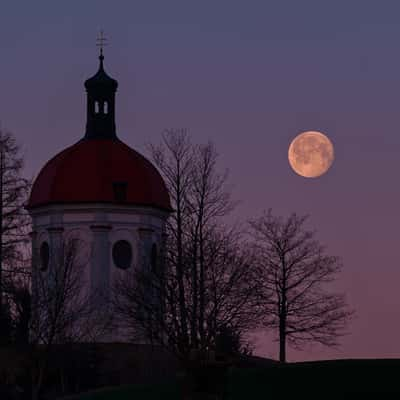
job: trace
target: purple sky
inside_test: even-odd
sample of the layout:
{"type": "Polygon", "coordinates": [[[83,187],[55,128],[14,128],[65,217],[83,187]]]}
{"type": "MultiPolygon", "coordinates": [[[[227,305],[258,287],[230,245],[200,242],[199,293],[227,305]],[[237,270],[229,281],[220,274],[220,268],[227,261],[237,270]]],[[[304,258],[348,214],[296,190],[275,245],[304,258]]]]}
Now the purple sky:
{"type": "MultiPolygon", "coordinates": [[[[94,41],[101,27],[111,43],[105,50],[105,69],[120,82],[117,98],[117,132],[124,142],[146,154],[145,143],[158,140],[164,128],[188,127],[194,141],[214,140],[220,155],[221,167],[229,169],[235,197],[242,201],[233,218],[244,219],[255,216],[271,206],[275,213],[286,215],[292,211],[310,214],[309,226],[318,230],[318,238],[327,246],[329,253],[343,257],[344,269],[337,286],[348,294],[349,303],[357,310],[357,318],[349,328],[351,332],[338,350],[315,349],[307,352],[289,352],[289,360],[346,357],[400,357],[400,242],[400,185],[398,178],[400,167],[400,46],[399,1],[252,1],[104,1],[28,2],[3,0],[0,15],[0,120],[3,127],[14,132],[26,152],[26,174],[33,177],[50,157],[82,137],[85,124],[85,96],[83,81],[97,71],[97,49],[94,41]],[[292,172],[287,161],[287,149],[291,139],[302,130],[320,130],[329,136],[335,146],[336,160],[328,173],[319,179],[302,179],[292,172]]],[[[276,357],[276,346],[260,336],[257,354],[276,357]]]]}

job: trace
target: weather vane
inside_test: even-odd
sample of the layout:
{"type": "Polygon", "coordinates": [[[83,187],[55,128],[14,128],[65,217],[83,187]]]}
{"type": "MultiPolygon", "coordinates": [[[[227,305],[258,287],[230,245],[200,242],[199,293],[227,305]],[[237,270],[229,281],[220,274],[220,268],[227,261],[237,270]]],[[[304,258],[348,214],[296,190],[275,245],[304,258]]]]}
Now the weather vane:
{"type": "Polygon", "coordinates": [[[107,44],[107,39],[104,35],[104,31],[102,30],[101,29],[99,37],[96,40],[96,46],[100,47],[100,55],[102,58],[103,54],[103,49],[107,44]]]}

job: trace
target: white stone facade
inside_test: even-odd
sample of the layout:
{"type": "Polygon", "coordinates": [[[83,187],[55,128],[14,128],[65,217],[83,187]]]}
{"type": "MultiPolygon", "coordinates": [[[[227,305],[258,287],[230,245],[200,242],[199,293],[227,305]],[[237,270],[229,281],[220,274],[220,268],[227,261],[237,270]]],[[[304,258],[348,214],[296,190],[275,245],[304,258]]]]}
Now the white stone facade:
{"type": "MultiPolygon", "coordinates": [[[[81,243],[79,255],[85,266],[83,278],[88,291],[100,289],[107,295],[111,296],[113,285],[118,277],[132,273],[135,268],[150,268],[150,261],[153,244],[157,249],[161,249],[166,220],[169,214],[168,212],[149,207],[139,207],[127,205],[103,204],[75,204],[71,205],[57,204],[30,209],[32,220],[32,254],[39,256],[41,247],[44,242],[48,243],[50,252],[62,241],[68,238],[78,239],[81,243]],[[132,263],[125,269],[118,268],[115,264],[113,256],[114,245],[120,241],[125,241],[129,243],[132,250],[132,263]]],[[[127,341],[121,332],[115,331],[112,335],[101,341],[127,341]]],[[[37,269],[32,265],[32,273],[39,273],[37,269]]]]}

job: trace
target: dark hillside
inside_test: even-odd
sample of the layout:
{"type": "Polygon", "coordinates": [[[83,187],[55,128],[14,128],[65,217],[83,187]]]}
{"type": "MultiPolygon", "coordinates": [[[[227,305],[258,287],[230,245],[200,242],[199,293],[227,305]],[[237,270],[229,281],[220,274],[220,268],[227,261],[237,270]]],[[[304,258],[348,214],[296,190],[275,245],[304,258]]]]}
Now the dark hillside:
{"type": "Polygon", "coordinates": [[[233,399],[238,399],[250,394],[257,395],[272,392],[291,393],[295,392],[308,393],[358,392],[400,392],[400,385],[398,380],[400,375],[400,359],[368,359],[366,360],[341,360],[295,363],[291,363],[284,365],[274,365],[270,367],[245,369],[234,368],[231,373],[229,385],[229,391],[233,399]]]}

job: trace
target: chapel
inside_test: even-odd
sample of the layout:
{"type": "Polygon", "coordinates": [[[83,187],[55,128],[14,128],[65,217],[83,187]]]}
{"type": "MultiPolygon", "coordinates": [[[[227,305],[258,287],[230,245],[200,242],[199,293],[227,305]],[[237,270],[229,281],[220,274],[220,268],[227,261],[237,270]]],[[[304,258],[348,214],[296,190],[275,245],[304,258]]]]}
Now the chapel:
{"type": "Polygon", "coordinates": [[[100,291],[109,297],[115,280],[125,274],[132,273],[134,268],[153,269],[157,268],[159,254],[163,239],[166,221],[171,211],[169,194],[161,175],[150,161],[119,139],[116,127],[116,94],[119,83],[105,72],[103,49],[100,50],[98,71],[84,83],[87,95],[86,120],[86,129],[81,139],[52,157],[43,167],[34,181],[27,207],[32,220],[32,254],[40,259],[35,261],[38,266],[32,273],[46,274],[52,267],[54,249],[58,248],[62,242],[68,239],[78,239],[81,244],[79,256],[85,266],[82,278],[88,291],[100,291]]]}

